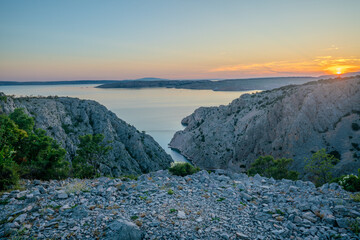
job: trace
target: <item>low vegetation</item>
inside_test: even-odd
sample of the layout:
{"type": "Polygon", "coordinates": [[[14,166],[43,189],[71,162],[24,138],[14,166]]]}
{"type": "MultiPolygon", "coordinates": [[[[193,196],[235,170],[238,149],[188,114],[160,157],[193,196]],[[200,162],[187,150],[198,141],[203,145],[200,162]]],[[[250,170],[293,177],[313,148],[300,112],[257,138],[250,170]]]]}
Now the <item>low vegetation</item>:
{"type": "Polygon", "coordinates": [[[317,187],[329,182],[332,180],[332,173],[331,171],[335,165],[340,161],[332,155],[326,153],[325,149],[321,149],[313,154],[310,158],[305,160],[306,162],[305,171],[309,173],[309,178],[317,187]]]}
{"type": "Polygon", "coordinates": [[[91,178],[99,176],[99,160],[104,159],[111,148],[103,141],[104,136],[100,134],[80,136],[80,142],[72,167],[65,159],[66,151],[52,138],[46,135],[45,130],[34,128],[34,119],[26,114],[23,109],[16,109],[9,115],[0,114],[0,190],[6,190],[18,185],[19,178],[49,180],[52,179],[62,179],[71,176],[82,178],[91,178]]]}
{"type": "Polygon", "coordinates": [[[67,177],[69,172],[68,162],[65,161],[65,150],[53,139],[47,136],[45,131],[41,129],[34,129],[34,120],[25,114],[23,109],[15,109],[15,111],[9,115],[0,115],[0,189],[5,190],[17,184],[19,178],[38,179],[46,180],[53,179],[59,179],[67,177]]]}
{"type": "Polygon", "coordinates": [[[180,176],[184,176],[191,175],[201,170],[200,169],[200,168],[192,166],[190,163],[174,163],[169,169],[170,173],[171,173],[174,175],[180,176]]]}
{"type": "Polygon", "coordinates": [[[264,177],[273,178],[278,180],[282,179],[286,179],[297,180],[298,178],[298,174],[296,171],[292,171],[288,170],[289,165],[293,162],[293,160],[284,158],[278,159],[274,159],[274,157],[270,156],[262,156],[255,160],[255,162],[250,166],[252,167],[248,170],[248,174],[252,176],[258,174],[264,177]]]}
{"type": "Polygon", "coordinates": [[[106,145],[108,144],[104,142],[104,135],[100,134],[95,134],[93,135],[89,134],[84,136],[79,137],[80,142],[77,149],[75,157],[73,161],[73,173],[75,177],[82,178],[92,178],[100,176],[99,167],[99,161],[103,160],[111,149],[111,147],[106,145]]]}

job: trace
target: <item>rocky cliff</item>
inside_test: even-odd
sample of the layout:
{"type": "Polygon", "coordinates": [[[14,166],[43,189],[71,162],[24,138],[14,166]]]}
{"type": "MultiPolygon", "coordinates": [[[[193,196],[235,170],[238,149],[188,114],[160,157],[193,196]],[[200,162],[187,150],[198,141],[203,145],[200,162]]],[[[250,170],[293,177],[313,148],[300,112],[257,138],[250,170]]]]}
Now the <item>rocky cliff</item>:
{"type": "Polygon", "coordinates": [[[144,173],[161,169],[168,168],[172,160],[152,137],[144,133],[139,132],[132,126],[123,121],[105,107],[94,101],[63,97],[49,97],[45,98],[29,97],[13,98],[0,93],[0,113],[10,114],[15,108],[24,108],[27,113],[35,118],[35,127],[43,129],[47,131],[48,135],[57,140],[67,151],[67,157],[70,161],[76,152],[76,147],[79,142],[78,137],[87,134],[95,134],[99,133],[105,135],[105,141],[111,141],[112,149],[109,154],[106,161],[100,163],[100,169],[103,174],[107,175],[118,176],[124,174],[131,174],[144,173]]]}
{"type": "Polygon", "coordinates": [[[196,165],[206,169],[214,169],[218,168],[229,169],[239,172],[245,171],[256,158],[262,155],[272,155],[276,157],[294,158],[293,169],[302,172],[305,164],[303,158],[310,157],[312,153],[322,148],[340,158],[340,162],[336,166],[336,174],[355,172],[360,168],[360,76],[341,79],[320,80],[297,86],[288,86],[251,95],[246,94],[235,100],[227,106],[200,108],[181,122],[187,126],[185,130],[177,132],[170,143],[171,147],[178,150],[196,165]]]}

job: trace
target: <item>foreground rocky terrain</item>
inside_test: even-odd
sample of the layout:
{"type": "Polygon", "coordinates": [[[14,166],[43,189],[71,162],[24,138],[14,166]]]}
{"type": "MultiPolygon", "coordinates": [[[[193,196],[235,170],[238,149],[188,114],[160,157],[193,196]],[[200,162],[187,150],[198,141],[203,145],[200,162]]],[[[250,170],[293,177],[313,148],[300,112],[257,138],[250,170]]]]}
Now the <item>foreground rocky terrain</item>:
{"type": "Polygon", "coordinates": [[[134,127],[121,120],[117,116],[102,105],[94,101],[65,97],[26,97],[14,98],[0,93],[0,113],[10,114],[15,108],[24,108],[29,115],[35,118],[35,127],[46,130],[47,134],[57,140],[67,152],[67,159],[70,161],[76,152],[76,147],[79,142],[78,137],[88,134],[95,134],[99,133],[105,136],[104,141],[110,141],[111,150],[104,160],[99,159],[100,163],[100,170],[103,175],[119,176],[125,174],[134,174],[145,173],[161,169],[165,169],[169,167],[172,159],[151,136],[140,132],[134,127]]]}
{"type": "Polygon", "coordinates": [[[278,158],[294,158],[292,169],[303,173],[305,163],[304,158],[309,158],[315,152],[322,148],[326,149],[328,153],[334,154],[340,161],[335,168],[335,175],[350,173],[355,173],[360,166],[360,76],[340,79],[321,80],[297,86],[287,86],[250,95],[246,94],[235,100],[227,106],[199,108],[192,114],[181,121],[187,127],[182,131],[177,132],[169,145],[183,154],[196,165],[204,169],[229,169],[239,172],[244,172],[257,157],[264,155],[271,155],[278,158]]]}
{"type": "Polygon", "coordinates": [[[0,198],[0,233],[1,239],[121,239],[269,239],[360,239],[353,231],[359,230],[360,218],[360,203],[354,202],[348,193],[334,183],[317,188],[310,182],[267,179],[259,176],[249,177],[244,174],[233,174],[220,170],[210,174],[205,170],[190,176],[182,177],[170,175],[166,169],[156,172],[140,176],[138,180],[100,178],[92,180],[69,179],[64,181],[25,181],[23,185],[25,189],[2,194],[0,198]]]}

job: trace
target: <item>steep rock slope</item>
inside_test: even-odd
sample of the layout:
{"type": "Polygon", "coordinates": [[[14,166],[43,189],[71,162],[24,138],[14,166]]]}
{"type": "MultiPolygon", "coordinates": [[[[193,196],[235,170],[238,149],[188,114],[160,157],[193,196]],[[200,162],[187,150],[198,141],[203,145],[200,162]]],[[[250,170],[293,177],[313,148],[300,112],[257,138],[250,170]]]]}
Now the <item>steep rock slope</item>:
{"type": "Polygon", "coordinates": [[[169,167],[172,160],[152,137],[144,133],[141,133],[132,126],[120,119],[105,107],[94,101],[88,100],[81,100],[76,98],[60,97],[55,97],[39,98],[31,97],[13,98],[0,93],[2,97],[0,101],[0,111],[7,114],[12,112],[16,108],[24,108],[28,114],[35,118],[35,127],[45,129],[48,134],[59,142],[67,151],[67,157],[70,161],[76,152],[76,147],[79,142],[78,137],[83,135],[100,133],[105,135],[105,141],[111,141],[112,149],[107,157],[106,161],[100,162],[100,169],[103,174],[107,175],[118,176],[124,174],[131,174],[144,173],[169,167]]]}
{"type": "Polygon", "coordinates": [[[313,152],[323,148],[340,156],[340,162],[336,167],[336,174],[355,172],[360,166],[360,131],[356,129],[360,124],[360,76],[351,78],[322,80],[298,86],[288,86],[273,90],[250,95],[243,95],[226,106],[202,108],[197,109],[194,113],[182,120],[183,124],[187,126],[185,130],[177,132],[170,143],[171,147],[178,150],[195,164],[206,169],[230,169],[238,172],[245,171],[257,157],[268,154],[278,157],[294,158],[294,163],[292,168],[301,172],[303,171],[305,157],[310,157],[313,152]]]}

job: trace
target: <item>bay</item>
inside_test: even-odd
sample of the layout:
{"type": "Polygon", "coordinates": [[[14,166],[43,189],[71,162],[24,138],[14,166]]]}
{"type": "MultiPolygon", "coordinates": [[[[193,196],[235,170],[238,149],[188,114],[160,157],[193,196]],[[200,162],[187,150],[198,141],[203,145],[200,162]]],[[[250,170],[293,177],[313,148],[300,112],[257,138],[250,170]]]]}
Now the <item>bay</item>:
{"type": "Polygon", "coordinates": [[[221,92],[219,91],[158,88],[144,89],[108,89],[94,88],[98,85],[88,84],[84,85],[54,85],[48,86],[44,85],[16,86],[1,86],[0,91],[8,95],[23,96],[61,96],[76,97],[82,99],[94,100],[102,104],[117,115],[121,119],[134,126],[140,131],[144,131],[155,139],[175,161],[187,161],[184,157],[178,153],[170,149],[168,145],[176,131],[182,130],[181,120],[192,113],[198,108],[202,106],[213,106],[226,105],[236,98],[245,93],[253,93],[258,91],[221,92]]]}

